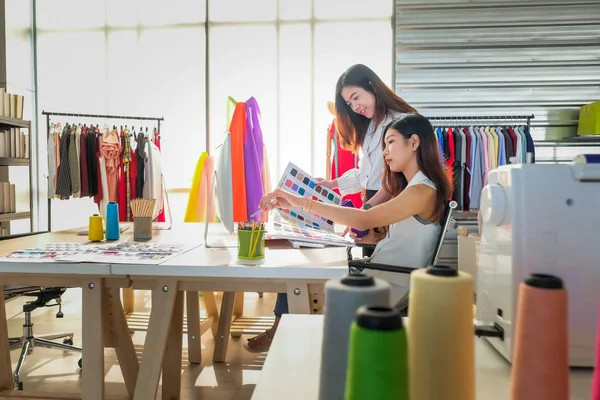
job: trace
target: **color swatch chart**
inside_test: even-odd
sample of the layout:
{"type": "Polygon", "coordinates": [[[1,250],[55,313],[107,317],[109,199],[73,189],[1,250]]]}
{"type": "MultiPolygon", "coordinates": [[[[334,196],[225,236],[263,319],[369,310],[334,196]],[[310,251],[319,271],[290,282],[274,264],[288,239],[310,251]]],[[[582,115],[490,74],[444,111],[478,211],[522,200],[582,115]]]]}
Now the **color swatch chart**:
{"type": "MultiPolygon", "coordinates": [[[[278,187],[294,194],[313,199],[315,201],[338,205],[341,203],[342,197],[335,192],[329,189],[316,186],[317,180],[297,166],[290,162],[287,166],[279,182],[278,187]]],[[[302,208],[295,207],[289,210],[278,210],[285,216],[289,216],[288,220],[297,220],[299,226],[316,229],[320,229],[333,232],[335,223],[331,220],[313,213],[304,211],[302,208]]]]}
{"type": "Polygon", "coordinates": [[[333,232],[316,229],[308,228],[297,223],[302,221],[291,221],[274,216],[270,220],[267,226],[268,236],[272,239],[286,239],[290,240],[322,244],[332,246],[355,246],[354,241],[348,237],[343,237],[333,232]]]}

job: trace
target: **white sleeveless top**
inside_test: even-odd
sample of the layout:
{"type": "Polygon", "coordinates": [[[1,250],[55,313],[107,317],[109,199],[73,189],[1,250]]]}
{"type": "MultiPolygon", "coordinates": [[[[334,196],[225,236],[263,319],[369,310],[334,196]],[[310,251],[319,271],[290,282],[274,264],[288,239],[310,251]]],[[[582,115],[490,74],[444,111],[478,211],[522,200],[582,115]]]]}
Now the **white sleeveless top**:
{"type": "MultiPolygon", "coordinates": [[[[433,259],[436,244],[440,234],[441,228],[440,224],[424,220],[417,216],[412,216],[390,226],[386,237],[378,243],[371,258],[372,262],[391,265],[396,265],[405,267],[420,268],[426,267],[433,259]]],[[[364,273],[386,280],[393,285],[392,300],[392,306],[408,291],[410,279],[409,274],[372,270],[365,270],[364,273]],[[395,287],[397,285],[403,288],[395,287]]],[[[420,171],[408,183],[407,187],[423,184],[435,189],[435,184],[420,171]]]]}

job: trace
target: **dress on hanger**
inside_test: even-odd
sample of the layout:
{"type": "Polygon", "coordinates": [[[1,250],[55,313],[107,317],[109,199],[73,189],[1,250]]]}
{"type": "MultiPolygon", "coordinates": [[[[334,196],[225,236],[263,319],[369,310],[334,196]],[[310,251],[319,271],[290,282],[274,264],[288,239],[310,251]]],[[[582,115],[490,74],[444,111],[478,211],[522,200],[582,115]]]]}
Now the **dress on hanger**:
{"type": "MultiPolygon", "coordinates": [[[[336,179],[350,169],[357,168],[359,157],[350,151],[346,150],[341,147],[337,130],[335,124],[335,120],[330,124],[329,134],[330,140],[332,140],[334,144],[334,156],[332,162],[330,179],[336,179]]],[[[342,201],[346,200],[350,200],[357,209],[362,207],[362,193],[354,193],[352,194],[348,194],[342,197],[342,201]]],[[[337,194],[341,194],[338,188],[334,189],[337,194]]]]}

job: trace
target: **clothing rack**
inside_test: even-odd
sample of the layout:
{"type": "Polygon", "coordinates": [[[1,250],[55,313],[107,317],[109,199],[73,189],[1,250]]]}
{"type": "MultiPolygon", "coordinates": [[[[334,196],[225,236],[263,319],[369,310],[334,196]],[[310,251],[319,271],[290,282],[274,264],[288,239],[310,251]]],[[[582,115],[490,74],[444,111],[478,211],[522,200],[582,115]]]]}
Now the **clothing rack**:
{"type": "MultiPolygon", "coordinates": [[[[118,115],[100,114],[78,113],[52,112],[42,111],[42,115],[46,115],[47,135],[50,133],[50,116],[61,116],[83,118],[105,119],[118,120],[157,121],[157,132],[160,136],[160,127],[161,121],[164,121],[164,117],[127,116],[118,115]]],[[[164,189],[165,200],[169,217],[169,221],[168,225],[165,229],[171,230],[172,224],[172,216],[166,187],[163,176],[162,182],[164,189]]],[[[52,199],[48,197],[48,232],[52,232],[51,225],[52,211],[51,203],[52,199]]],[[[151,188],[152,186],[151,174],[148,174],[148,184],[151,188]]],[[[152,157],[152,151],[148,151],[149,163],[151,163],[152,157]]],[[[146,142],[147,144],[151,139],[145,136],[146,142]]]]}
{"type": "Polygon", "coordinates": [[[450,180],[456,185],[453,189],[453,199],[459,203],[458,218],[463,219],[472,219],[477,216],[474,210],[479,210],[480,202],[480,189],[486,185],[488,172],[502,165],[534,162],[535,152],[533,139],[531,135],[531,120],[535,118],[534,114],[524,115],[488,115],[474,115],[465,114],[461,115],[448,115],[426,116],[430,121],[434,129],[439,144],[442,161],[448,171],[450,180]],[[476,150],[468,144],[477,138],[476,150]],[[460,140],[457,131],[467,134],[460,140]],[[475,167],[468,166],[475,161],[475,167]],[[468,128],[471,140],[468,133],[464,132],[468,128]],[[474,170],[477,175],[471,175],[474,170]],[[497,130],[503,134],[498,135],[497,130]],[[459,158],[458,152],[462,153],[459,158]],[[478,177],[481,172],[482,178],[478,177]],[[477,168],[472,170],[468,168],[477,168]]]}
{"type": "Polygon", "coordinates": [[[457,116],[426,116],[432,123],[433,126],[439,126],[442,124],[434,121],[453,121],[470,122],[493,121],[513,121],[517,122],[521,120],[525,120],[528,127],[530,127],[531,123],[531,119],[535,119],[535,115],[502,115],[480,116],[465,116],[461,115],[457,116]]]}

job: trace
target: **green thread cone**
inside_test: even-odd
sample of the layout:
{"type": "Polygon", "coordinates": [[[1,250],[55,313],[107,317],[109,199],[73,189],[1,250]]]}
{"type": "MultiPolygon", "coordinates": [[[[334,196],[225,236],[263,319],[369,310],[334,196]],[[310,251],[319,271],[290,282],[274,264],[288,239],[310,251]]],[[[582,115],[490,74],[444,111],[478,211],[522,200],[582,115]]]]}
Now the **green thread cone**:
{"type": "Polygon", "coordinates": [[[408,351],[406,333],[402,325],[402,319],[397,309],[386,307],[362,306],[357,311],[357,316],[351,327],[345,400],[409,400],[408,359],[408,351]]]}

